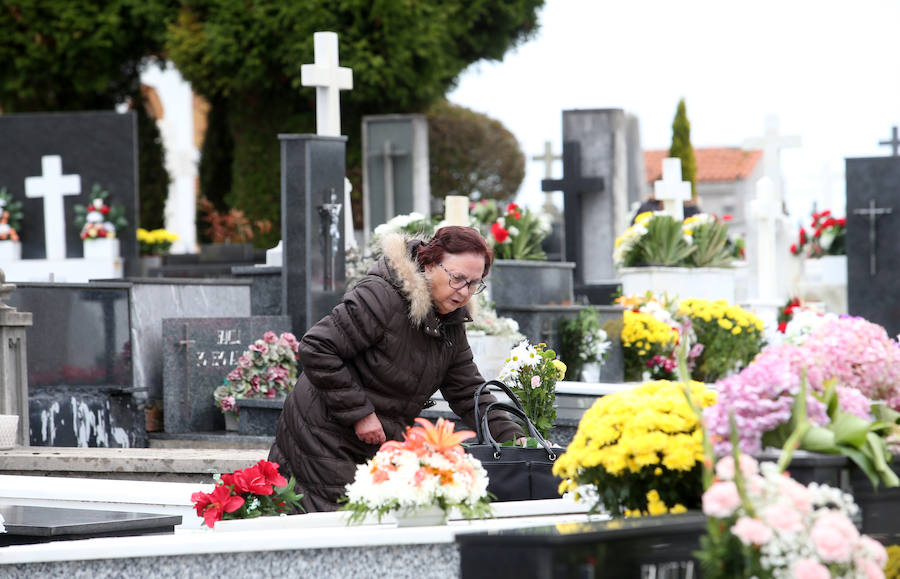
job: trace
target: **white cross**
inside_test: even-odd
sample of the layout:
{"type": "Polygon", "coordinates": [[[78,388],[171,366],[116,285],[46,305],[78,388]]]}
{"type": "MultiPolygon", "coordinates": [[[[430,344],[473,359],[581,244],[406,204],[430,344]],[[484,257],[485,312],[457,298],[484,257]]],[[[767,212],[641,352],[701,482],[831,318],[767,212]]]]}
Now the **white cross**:
{"type": "Polygon", "coordinates": [[[743,150],[763,150],[763,159],[764,175],[772,179],[776,200],[784,205],[784,197],[781,182],[780,155],[781,149],[801,146],[801,140],[800,136],[779,136],[778,131],[779,122],[777,116],[769,115],[766,119],[766,128],[764,136],[746,139],[743,145],[743,150]]]}
{"type": "Polygon", "coordinates": [[[348,68],[338,66],[338,35],[333,32],[315,32],[314,37],[315,64],[306,64],[301,66],[301,82],[303,86],[316,86],[317,134],[325,136],[340,136],[340,110],[339,91],[353,89],[352,70],[348,68]]]}
{"type": "Polygon", "coordinates": [[[42,156],[42,176],[29,177],[25,178],[25,196],[31,198],[44,198],[43,204],[46,260],[62,260],[66,258],[66,246],[65,235],[66,227],[64,213],[64,196],[77,195],[81,193],[81,175],[62,175],[61,157],[56,155],[42,156]]]}
{"type": "Polygon", "coordinates": [[[692,193],[691,182],[682,181],[681,158],[663,158],[663,166],[662,179],[654,182],[654,195],[656,200],[664,203],[663,212],[679,221],[683,220],[683,202],[691,199],[692,193]]]}
{"type": "Polygon", "coordinates": [[[776,218],[781,212],[781,206],[776,200],[772,180],[764,176],[757,181],[756,188],[756,199],[751,202],[751,214],[757,224],[756,246],[757,276],[757,298],[761,300],[771,300],[777,298],[777,281],[771,273],[775,271],[775,265],[777,260],[776,247],[776,218]]]}

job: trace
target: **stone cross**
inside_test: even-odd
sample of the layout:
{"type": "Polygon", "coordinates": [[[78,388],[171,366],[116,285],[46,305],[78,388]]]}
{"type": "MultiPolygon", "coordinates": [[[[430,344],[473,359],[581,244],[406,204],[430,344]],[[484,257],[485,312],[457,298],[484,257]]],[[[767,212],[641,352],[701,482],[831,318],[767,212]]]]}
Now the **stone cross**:
{"type": "MultiPolygon", "coordinates": [[[[544,144],[544,153],[541,155],[536,155],[532,157],[532,161],[541,162],[544,164],[544,179],[550,180],[553,176],[553,163],[558,160],[562,160],[562,155],[553,155],[551,141],[547,140],[544,144]]],[[[545,205],[544,203],[545,210],[549,209],[553,206],[552,199],[552,192],[546,192],[545,205]]]]}
{"type": "Polygon", "coordinates": [[[542,180],[542,192],[562,191],[564,195],[564,225],[565,239],[564,243],[566,260],[575,262],[575,277],[576,283],[583,282],[583,268],[584,250],[582,226],[582,210],[581,195],[604,191],[604,180],[600,177],[585,177],[581,175],[581,166],[580,143],[573,141],[564,141],[563,146],[563,178],[558,180],[548,179],[542,180]]]}
{"type": "Polygon", "coordinates": [[[663,161],[662,179],[654,182],[654,195],[656,200],[664,203],[663,212],[678,221],[683,220],[683,202],[691,199],[692,193],[691,183],[687,181],[682,181],[682,167],[680,158],[666,157],[663,161]]]}
{"type": "Polygon", "coordinates": [[[779,122],[777,116],[769,115],[766,119],[766,128],[764,136],[746,139],[743,145],[743,150],[763,150],[763,157],[764,175],[772,179],[776,200],[781,204],[784,212],[785,202],[781,184],[780,153],[782,149],[790,147],[799,147],[802,142],[799,136],[779,136],[778,131],[779,122]]]}
{"type": "Polygon", "coordinates": [[[26,177],[25,182],[25,196],[31,198],[44,198],[43,205],[46,260],[62,260],[66,258],[66,244],[65,237],[66,227],[64,213],[64,196],[77,195],[81,193],[81,175],[63,175],[61,157],[56,155],[42,156],[42,176],[26,177]]]}
{"type": "Polygon", "coordinates": [[[757,224],[757,244],[756,248],[757,272],[757,300],[771,300],[777,298],[777,280],[770,273],[777,269],[775,265],[777,261],[776,246],[776,219],[780,212],[781,207],[775,198],[773,181],[765,175],[756,182],[756,198],[751,205],[751,214],[757,224]]]}
{"type": "Polygon", "coordinates": [[[314,37],[315,64],[306,64],[301,66],[301,82],[303,86],[316,86],[317,134],[323,136],[340,136],[340,110],[339,91],[353,89],[352,70],[338,65],[338,35],[333,32],[315,32],[314,37]]]}
{"type": "Polygon", "coordinates": [[[396,216],[395,199],[394,172],[394,158],[404,157],[409,155],[409,151],[394,148],[390,140],[385,140],[383,144],[383,148],[381,152],[372,153],[370,157],[379,157],[382,159],[384,188],[385,199],[384,199],[386,214],[390,219],[396,216]]]}
{"type": "Polygon", "coordinates": [[[895,157],[900,156],[900,137],[898,137],[898,127],[893,125],[892,130],[892,136],[890,140],[882,141],[879,142],[879,146],[880,145],[892,146],[892,154],[891,156],[895,157]]]}
{"type": "Polygon", "coordinates": [[[876,221],[879,216],[891,214],[892,208],[877,208],[875,200],[869,200],[869,208],[859,209],[855,209],[851,212],[855,215],[862,215],[868,217],[869,222],[870,262],[869,271],[870,269],[870,276],[875,276],[877,272],[876,261],[876,221]]]}

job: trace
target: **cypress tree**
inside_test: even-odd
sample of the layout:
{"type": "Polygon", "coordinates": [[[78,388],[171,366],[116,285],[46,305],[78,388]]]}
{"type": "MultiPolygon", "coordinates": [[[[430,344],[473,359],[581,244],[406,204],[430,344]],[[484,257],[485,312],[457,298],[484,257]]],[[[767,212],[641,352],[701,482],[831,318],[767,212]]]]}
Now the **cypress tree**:
{"type": "Polygon", "coordinates": [[[691,182],[692,196],[696,200],[696,161],[693,147],[690,138],[690,124],[686,112],[685,101],[683,97],[679,102],[672,126],[672,142],[669,151],[669,157],[681,159],[682,173],[682,180],[691,182]]]}

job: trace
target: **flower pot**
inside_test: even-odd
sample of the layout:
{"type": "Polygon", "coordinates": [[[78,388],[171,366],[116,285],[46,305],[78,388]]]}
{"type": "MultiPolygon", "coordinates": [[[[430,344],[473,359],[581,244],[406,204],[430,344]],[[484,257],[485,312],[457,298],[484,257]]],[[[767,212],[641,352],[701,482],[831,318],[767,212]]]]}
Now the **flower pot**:
{"type": "Polygon", "coordinates": [[[115,258],[120,256],[120,244],[118,238],[95,238],[93,239],[87,239],[83,240],[84,258],[115,258]]]}
{"type": "Polygon", "coordinates": [[[6,415],[0,414],[0,450],[10,449],[16,446],[19,415],[6,415]]]}
{"type": "Polygon", "coordinates": [[[394,513],[398,527],[416,527],[442,525],[446,524],[447,513],[438,505],[433,504],[428,506],[401,510],[394,513]]]}
{"type": "Polygon", "coordinates": [[[275,436],[278,421],[284,405],[284,398],[267,399],[247,398],[239,398],[236,403],[240,417],[238,424],[238,432],[242,435],[267,436],[275,436]]]}
{"type": "Polygon", "coordinates": [[[644,267],[621,268],[618,273],[622,283],[622,294],[628,296],[636,294],[640,295],[650,291],[658,295],[668,293],[669,297],[682,299],[695,298],[714,300],[724,299],[730,303],[735,303],[735,270],[731,268],[693,268],[652,266],[644,267]]]}
{"type": "Polygon", "coordinates": [[[511,349],[516,345],[510,337],[505,336],[487,335],[482,332],[467,332],[467,339],[472,352],[475,363],[483,377],[488,380],[498,378],[511,349]]]}
{"type": "Polygon", "coordinates": [[[847,255],[827,255],[820,258],[808,258],[803,261],[804,277],[808,283],[819,285],[847,285],[847,255]]]}
{"type": "Polygon", "coordinates": [[[140,277],[151,277],[158,274],[158,270],[162,268],[163,264],[163,257],[158,255],[148,255],[140,257],[140,277]]]}
{"type": "Polygon", "coordinates": [[[0,263],[3,263],[13,261],[17,261],[21,259],[21,243],[17,241],[8,240],[0,241],[0,263]]]}
{"type": "Polygon", "coordinates": [[[239,419],[236,413],[232,412],[225,412],[223,413],[225,424],[225,430],[231,432],[235,432],[239,431],[239,419]]]}
{"type": "Polygon", "coordinates": [[[601,364],[594,362],[582,364],[581,373],[581,379],[583,382],[596,383],[600,381],[601,368],[601,364]]]}
{"type": "MultiPolygon", "coordinates": [[[[887,488],[881,483],[876,489],[863,471],[852,462],[849,467],[849,473],[850,485],[854,499],[860,509],[861,521],[861,532],[868,534],[886,534],[894,536],[900,534],[900,487],[887,488]]],[[[896,458],[889,464],[896,474],[900,471],[900,462],[896,458]]]]}

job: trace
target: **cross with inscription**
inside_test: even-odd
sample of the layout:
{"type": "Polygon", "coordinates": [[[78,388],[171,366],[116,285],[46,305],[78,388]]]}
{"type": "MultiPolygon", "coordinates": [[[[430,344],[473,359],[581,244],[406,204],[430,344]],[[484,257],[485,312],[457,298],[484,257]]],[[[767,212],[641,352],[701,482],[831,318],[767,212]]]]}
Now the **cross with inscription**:
{"type": "Polygon", "coordinates": [[[895,157],[900,156],[900,137],[898,137],[898,127],[893,125],[892,130],[892,136],[890,140],[882,141],[879,142],[879,145],[892,146],[892,154],[891,156],[895,157]]]}
{"type": "Polygon", "coordinates": [[[580,144],[573,141],[563,142],[563,178],[558,180],[550,179],[542,179],[542,192],[562,191],[564,195],[564,225],[565,239],[564,243],[566,260],[575,261],[575,280],[577,284],[583,282],[583,251],[582,214],[581,199],[584,194],[596,193],[604,191],[604,180],[600,177],[585,177],[581,175],[581,167],[580,144]]]}
{"type": "Polygon", "coordinates": [[[877,208],[875,200],[869,200],[869,208],[855,209],[851,212],[855,215],[860,215],[868,217],[869,223],[870,261],[870,276],[875,276],[877,272],[876,263],[876,222],[877,218],[883,215],[887,215],[892,213],[892,208],[877,208]]]}
{"type": "Polygon", "coordinates": [[[314,44],[315,64],[305,64],[301,66],[301,82],[303,86],[316,86],[317,134],[324,136],[340,136],[340,110],[339,91],[353,89],[352,69],[338,66],[338,35],[333,32],[315,32],[314,37],[314,44]]]}
{"type": "Polygon", "coordinates": [[[25,195],[29,198],[43,198],[43,208],[46,260],[62,260],[66,258],[64,203],[64,196],[77,195],[81,193],[81,175],[63,175],[61,157],[57,155],[42,156],[42,175],[25,178],[25,195]]]}

